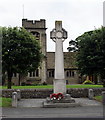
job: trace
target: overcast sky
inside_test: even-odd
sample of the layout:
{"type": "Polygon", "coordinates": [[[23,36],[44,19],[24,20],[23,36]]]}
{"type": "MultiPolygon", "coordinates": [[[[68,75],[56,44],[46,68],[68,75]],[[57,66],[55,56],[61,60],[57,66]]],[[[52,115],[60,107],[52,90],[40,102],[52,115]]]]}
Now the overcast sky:
{"type": "Polygon", "coordinates": [[[62,20],[63,27],[67,32],[68,30],[68,38],[64,43],[64,51],[67,51],[67,47],[69,46],[69,41],[72,39],[74,39],[80,35],[87,31],[93,30],[102,26],[103,24],[103,1],[105,0],[0,0],[0,26],[22,26],[22,19],[23,17],[28,19],[31,20],[35,20],[46,19],[47,34],[47,51],[55,51],[55,43],[51,40],[49,35],[51,30],[55,27],[55,20],[62,20]],[[24,15],[23,12],[23,4],[24,6],[24,15]]]}

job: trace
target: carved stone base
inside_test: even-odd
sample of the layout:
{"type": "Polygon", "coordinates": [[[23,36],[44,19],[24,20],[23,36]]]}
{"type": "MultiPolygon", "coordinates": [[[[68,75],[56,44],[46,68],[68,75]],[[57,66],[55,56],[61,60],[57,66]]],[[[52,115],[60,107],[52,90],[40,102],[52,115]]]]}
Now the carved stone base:
{"type": "Polygon", "coordinates": [[[56,99],[50,100],[52,99],[48,97],[47,96],[46,101],[43,102],[43,107],[46,108],[60,108],[58,107],[62,108],[73,107],[80,106],[80,103],[76,103],[74,98],[70,98],[72,97],[68,94],[66,94],[63,99],[58,100],[56,99]]]}

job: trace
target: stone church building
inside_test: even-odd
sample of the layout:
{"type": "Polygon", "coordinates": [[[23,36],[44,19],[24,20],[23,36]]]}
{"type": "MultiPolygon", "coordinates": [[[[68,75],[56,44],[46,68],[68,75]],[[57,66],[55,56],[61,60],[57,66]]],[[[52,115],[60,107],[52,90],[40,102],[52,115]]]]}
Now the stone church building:
{"type": "MultiPolygon", "coordinates": [[[[54,75],[54,68],[55,53],[53,52],[47,52],[47,45],[46,28],[47,30],[46,25],[46,21],[43,19],[38,20],[40,21],[32,20],[22,19],[22,25],[27,31],[32,33],[40,43],[42,54],[43,52],[44,57],[40,66],[38,69],[32,72],[28,73],[28,75],[24,77],[22,77],[20,83],[23,84],[21,83],[32,84],[39,84],[44,83],[51,84],[53,83],[54,75]]],[[[74,57],[76,53],[70,52],[64,52],[64,65],[65,75],[65,79],[68,85],[69,84],[75,84],[79,83],[79,76],[77,67],[75,65],[75,57],[74,57]]],[[[18,85],[19,81],[19,76],[18,74],[14,74],[13,77],[12,81],[14,85],[18,85]]]]}

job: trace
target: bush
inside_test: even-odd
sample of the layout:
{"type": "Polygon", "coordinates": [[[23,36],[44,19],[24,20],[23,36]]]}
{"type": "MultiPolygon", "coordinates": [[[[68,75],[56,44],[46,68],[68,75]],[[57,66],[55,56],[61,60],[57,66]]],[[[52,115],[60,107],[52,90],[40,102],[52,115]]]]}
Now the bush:
{"type": "Polygon", "coordinates": [[[23,82],[22,81],[21,86],[25,86],[26,84],[27,83],[23,82]]]}
{"type": "Polygon", "coordinates": [[[43,82],[43,85],[47,85],[47,83],[45,82],[43,82]]]}
{"type": "Polygon", "coordinates": [[[85,84],[93,84],[93,82],[89,80],[86,80],[82,83],[85,84]]]}
{"type": "Polygon", "coordinates": [[[39,84],[34,84],[36,83],[32,84],[30,85],[32,86],[37,86],[39,84]]]}

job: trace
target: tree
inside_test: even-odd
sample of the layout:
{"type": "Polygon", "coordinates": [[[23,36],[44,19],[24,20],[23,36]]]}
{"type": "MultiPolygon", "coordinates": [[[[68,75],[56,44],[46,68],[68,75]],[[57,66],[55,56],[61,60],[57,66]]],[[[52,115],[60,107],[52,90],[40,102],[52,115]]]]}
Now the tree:
{"type": "Polygon", "coordinates": [[[99,75],[99,73],[104,80],[105,78],[105,46],[104,48],[105,44],[105,27],[100,27],[102,28],[98,29],[92,31],[86,32],[82,35],[76,38],[76,42],[78,43],[78,50],[77,59],[77,63],[79,70],[82,75],[99,75]]]}
{"type": "Polygon", "coordinates": [[[7,72],[8,78],[8,88],[11,88],[11,81],[13,73],[17,73],[21,74],[22,73],[26,73],[30,71],[34,70],[38,67],[41,60],[41,57],[42,55],[40,51],[40,47],[38,41],[36,41],[34,36],[30,33],[25,30],[24,28],[20,28],[14,27],[15,28],[7,27],[9,28],[4,27],[0,28],[2,29],[2,60],[3,72],[7,72]]]}
{"type": "Polygon", "coordinates": [[[77,52],[78,50],[78,42],[74,40],[71,40],[69,43],[69,47],[66,49],[70,52],[77,52]]]}

